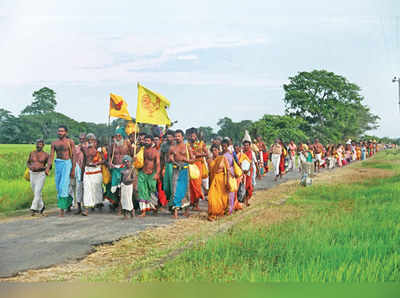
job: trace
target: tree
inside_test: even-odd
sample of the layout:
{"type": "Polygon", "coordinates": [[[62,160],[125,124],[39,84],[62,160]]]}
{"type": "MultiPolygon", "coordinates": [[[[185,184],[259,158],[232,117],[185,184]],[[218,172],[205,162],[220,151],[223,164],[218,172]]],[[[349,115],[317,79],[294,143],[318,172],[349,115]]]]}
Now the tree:
{"type": "Polygon", "coordinates": [[[364,99],[360,94],[361,88],[353,83],[351,83],[344,77],[325,70],[315,70],[311,72],[300,72],[295,76],[289,78],[290,83],[284,85],[285,96],[284,100],[286,107],[286,114],[291,116],[302,117],[307,123],[304,127],[307,134],[317,137],[327,142],[339,142],[344,139],[349,138],[357,138],[366,131],[376,128],[379,117],[371,113],[368,107],[362,104],[364,99]]]}
{"type": "Polygon", "coordinates": [[[202,126],[198,128],[199,133],[202,135],[204,141],[208,143],[211,142],[211,139],[213,136],[214,135],[213,128],[208,126],[204,127],[202,126]]]}
{"type": "Polygon", "coordinates": [[[293,139],[296,143],[301,142],[305,142],[308,138],[308,137],[302,128],[306,123],[302,118],[298,117],[285,116],[275,115],[264,115],[260,120],[256,121],[253,125],[253,130],[256,134],[261,136],[265,140],[267,144],[272,144],[274,140],[278,138],[284,142],[288,142],[293,139]]]}
{"type": "Polygon", "coordinates": [[[51,89],[47,87],[44,87],[39,90],[34,92],[32,96],[33,96],[33,100],[31,104],[26,107],[25,108],[21,113],[23,115],[40,115],[52,112],[54,112],[57,104],[57,102],[55,98],[56,92],[51,89]]]}
{"type": "Polygon", "coordinates": [[[220,128],[218,132],[218,135],[231,138],[234,143],[240,143],[244,135],[245,130],[251,130],[253,122],[249,120],[243,120],[239,122],[233,122],[230,118],[226,117],[225,117],[221,119],[220,119],[217,124],[220,128]]]}
{"type": "Polygon", "coordinates": [[[0,143],[11,144],[9,143],[14,143],[15,141],[18,137],[20,130],[18,124],[18,118],[12,115],[10,111],[0,108],[0,143]]]}

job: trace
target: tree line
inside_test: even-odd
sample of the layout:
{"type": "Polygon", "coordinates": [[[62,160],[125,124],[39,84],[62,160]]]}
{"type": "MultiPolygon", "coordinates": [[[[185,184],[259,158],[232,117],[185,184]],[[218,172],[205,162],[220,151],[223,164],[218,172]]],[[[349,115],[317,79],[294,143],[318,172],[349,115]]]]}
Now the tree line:
{"type": "MultiPolygon", "coordinates": [[[[400,139],[381,138],[365,135],[367,131],[376,129],[380,118],[372,113],[364,103],[360,87],[341,76],[325,70],[315,70],[311,72],[300,72],[296,75],[289,78],[289,82],[283,86],[285,93],[283,100],[285,104],[285,115],[275,115],[265,114],[260,120],[243,120],[236,123],[226,116],[217,122],[218,129],[215,133],[212,127],[206,126],[198,127],[205,141],[210,142],[212,138],[219,136],[228,136],[236,143],[240,142],[246,129],[253,138],[260,135],[270,144],[278,137],[285,141],[304,142],[312,138],[318,138],[325,143],[339,143],[350,138],[354,140],[367,140],[374,139],[387,143],[400,143],[400,139]]],[[[0,108],[0,143],[19,144],[32,143],[39,138],[43,138],[47,143],[57,138],[56,132],[58,125],[68,125],[70,137],[77,138],[81,132],[91,132],[106,139],[110,136],[117,126],[124,126],[127,122],[122,119],[115,119],[109,126],[105,123],[79,122],[61,113],[54,111],[57,105],[56,92],[48,87],[44,87],[33,93],[32,103],[24,108],[19,116],[14,116],[10,111],[0,108]]],[[[141,131],[148,133],[157,131],[154,126],[140,124],[141,131]]]]}

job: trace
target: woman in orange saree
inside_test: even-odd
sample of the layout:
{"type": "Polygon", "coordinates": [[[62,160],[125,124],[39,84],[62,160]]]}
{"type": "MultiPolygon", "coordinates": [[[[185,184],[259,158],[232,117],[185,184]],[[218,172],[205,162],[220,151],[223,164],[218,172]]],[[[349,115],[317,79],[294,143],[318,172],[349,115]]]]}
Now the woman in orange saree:
{"type": "Polygon", "coordinates": [[[220,217],[224,216],[228,203],[228,173],[226,169],[228,168],[228,162],[224,156],[219,155],[218,146],[212,144],[211,150],[213,157],[209,160],[210,182],[210,186],[208,196],[208,220],[212,221],[220,217]]]}

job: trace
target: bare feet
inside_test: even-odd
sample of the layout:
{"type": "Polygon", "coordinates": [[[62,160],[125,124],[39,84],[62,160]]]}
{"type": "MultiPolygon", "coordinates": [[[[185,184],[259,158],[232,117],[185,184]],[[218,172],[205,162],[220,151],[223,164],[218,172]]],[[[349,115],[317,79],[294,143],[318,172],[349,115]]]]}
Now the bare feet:
{"type": "Polygon", "coordinates": [[[200,211],[201,209],[200,210],[199,206],[194,206],[192,209],[192,211],[200,211]]]}
{"type": "Polygon", "coordinates": [[[60,208],[59,217],[64,217],[64,211],[65,210],[61,209],[60,208]]]}
{"type": "Polygon", "coordinates": [[[174,219],[178,219],[178,211],[176,208],[174,211],[174,215],[172,216],[174,219]]]}
{"type": "Polygon", "coordinates": [[[185,208],[184,216],[188,218],[190,216],[189,213],[188,208],[185,208]]]}
{"type": "Polygon", "coordinates": [[[144,210],[139,216],[139,217],[143,217],[142,218],[146,216],[146,212],[144,210]]]}
{"type": "Polygon", "coordinates": [[[88,209],[84,209],[82,213],[81,211],[81,215],[84,216],[88,216],[88,209]]]}

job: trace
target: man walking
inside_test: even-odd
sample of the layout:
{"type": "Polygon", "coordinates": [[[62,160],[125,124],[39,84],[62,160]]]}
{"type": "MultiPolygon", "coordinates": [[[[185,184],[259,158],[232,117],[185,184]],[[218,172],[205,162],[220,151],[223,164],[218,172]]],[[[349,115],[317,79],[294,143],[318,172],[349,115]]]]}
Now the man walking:
{"type": "Polygon", "coordinates": [[[175,135],[176,145],[171,146],[170,151],[170,161],[173,165],[172,190],[171,198],[172,202],[172,208],[174,211],[174,218],[178,220],[178,210],[183,209],[185,210],[184,216],[189,216],[187,208],[188,208],[190,204],[189,179],[189,173],[188,164],[194,161],[193,155],[188,145],[184,144],[183,137],[184,134],[182,130],[176,130],[175,135]]]}
{"type": "Polygon", "coordinates": [[[82,174],[84,169],[83,166],[83,149],[87,148],[88,144],[85,133],[81,133],[79,136],[79,144],[75,146],[74,150],[75,152],[75,159],[76,163],[75,172],[75,178],[71,180],[69,193],[73,198],[73,205],[77,204],[77,211],[75,214],[81,214],[81,207],[83,196],[83,191],[82,174]]]}
{"type": "Polygon", "coordinates": [[[126,155],[133,156],[134,151],[131,144],[128,139],[124,139],[125,134],[125,130],[122,128],[118,128],[115,133],[115,139],[111,147],[110,151],[108,155],[108,163],[111,174],[111,182],[106,185],[106,189],[105,198],[109,200],[112,204],[112,209],[118,207],[120,202],[119,196],[117,191],[121,185],[121,173],[125,166],[123,163],[123,157],[126,155]]]}
{"type": "Polygon", "coordinates": [[[139,204],[142,214],[139,216],[144,217],[147,211],[151,211],[152,210],[157,211],[158,205],[158,200],[156,194],[156,184],[160,174],[160,157],[159,153],[155,147],[153,147],[153,139],[151,135],[146,135],[144,141],[144,164],[143,168],[139,170],[138,177],[138,194],[139,204]]]}
{"type": "Polygon", "coordinates": [[[293,140],[291,140],[288,146],[289,152],[289,163],[288,170],[291,171],[296,170],[296,161],[297,147],[293,140]]]}
{"type": "Polygon", "coordinates": [[[315,160],[314,169],[315,172],[319,173],[320,169],[320,168],[324,163],[323,159],[322,161],[322,156],[324,149],[323,145],[319,142],[319,139],[315,139],[313,147],[314,152],[315,156],[315,160]]]}
{"type": "Polygon", "coordinates": [[[27,163],[30,173],[30,182],[32,190],[34,194],[34,198],[32,202],[31,207],[32,216],[34,216],[38,213],[42,214],[45,209],[44,203],[42,199],[42,191],[46,177],[45,172],[46,166],[48,162],[49,156],[46,152],[43,152],[44,142],[41,138],[36,141],[36,150],[30,153],[27,163]]]}
{"type": "Polygon", "coordinates": [[[88,147],[82,149],[84,155],[83,164],[84,172],[83,181],[84,189],[83,200],[83,204],[85,209],[82,213],[82,215],[87,216],[88,214],[88,208],[102,207],[103,199],[103,192],[102,183],[103,181],[101,165],[104,163],[104,159],[102,153],[97,150],[97,143],[96,136],[90,132],[87,136],[88,140],[88,147]]]}
{"type": "Polygon", "coordinates": [[[75,147],[74,141],[67,137],[68,131],[67,127],[63,125],[59,126],[57,134],[59,139],[51,144],[51,151],[49,160],[45,172],[48,176],[50,171],[55,154],[56,154],[55,165],[55,181],[57,192],[58,203],[57,204],[60,210],[59,216],[62,217],[64,216],[64,211],[71,207],[72,203],[72,198],[69,194],[70,179],[75,179],[75,155],[74,150],[71,149],[75,147]]]}
{"type": "Polygon", "coordinates": [[[280,140],[278,139],[276,139],[274,144],[271,147],[271,153],[272,153],[271,157],[271,161],[273,165],[274,169],[275,176],[274,181],[277,181],[278,176],[280,176],[280,161],[283,148],[282,147],[280,144],[280,140]]]}

